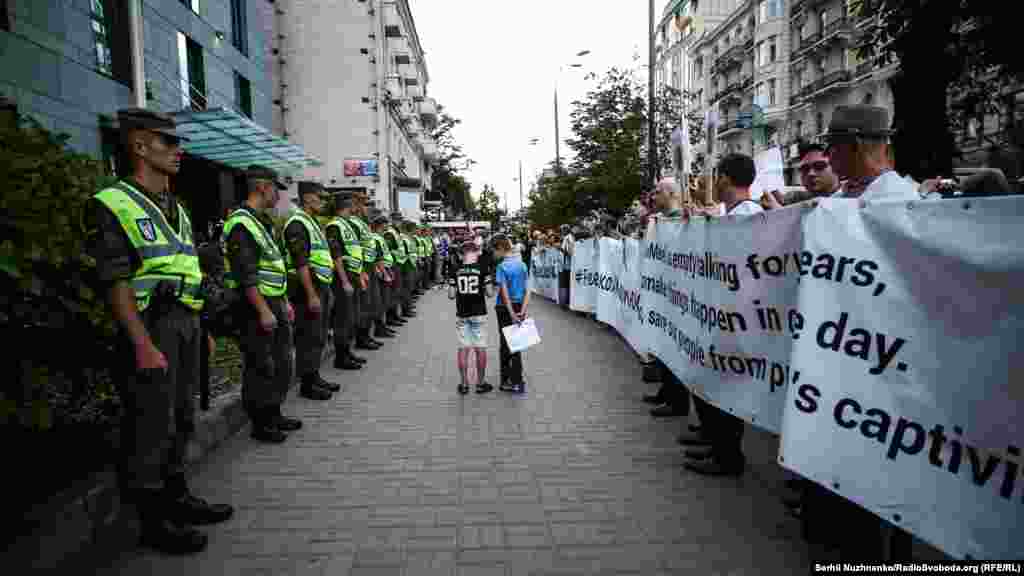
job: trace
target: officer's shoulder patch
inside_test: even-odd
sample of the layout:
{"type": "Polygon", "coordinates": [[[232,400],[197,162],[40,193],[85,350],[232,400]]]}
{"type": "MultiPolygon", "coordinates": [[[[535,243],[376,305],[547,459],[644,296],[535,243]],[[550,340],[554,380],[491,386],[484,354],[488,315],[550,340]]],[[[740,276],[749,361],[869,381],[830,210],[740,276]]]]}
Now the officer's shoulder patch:
{"type": "Polygon", "coordinates": [[[139,231],[144,239],[151,242],[156,240],[156,231],[152,219],[148,218],[141,218],[136,220],[139,231]]]}

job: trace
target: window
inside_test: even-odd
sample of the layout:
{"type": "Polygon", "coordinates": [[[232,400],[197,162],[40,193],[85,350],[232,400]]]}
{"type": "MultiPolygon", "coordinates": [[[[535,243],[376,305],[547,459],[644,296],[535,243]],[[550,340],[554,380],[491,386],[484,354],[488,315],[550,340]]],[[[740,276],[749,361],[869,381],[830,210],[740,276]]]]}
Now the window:
{"type": "Polygon", "coordinates": [[[244,0],[231,0],[232,43],[233,46],[243,55],[248,56],[248,45],[247,16],[246,12],[247,4],[244,0]]]}
{"type": "MultiPolygon", "coordinates": [[[[131,88],[131,72],[130,41],[126,19],[126,4],[124,0],[89,0],[90,16],[89,24],[92,35],[92,51],[95,69],[99,72],[131,88]]],[[[0,11],[6,16],[6,11],[2,7],[6,3],[0,0],[0,11]]]]}
{"type": "Polygon", "coordinates": [[[825,131],[824,122],[824,118],[823,113],[819,111],[816,113],[815,120],[815,135],[821,134],[825,131]]]}
{"type": "Polygon", "coordinates": [[[769,97],[768,92],[768,84],[764,82],[757,84],[755,91],[755,98],[754,103],[763,108],[768,106],[769,97]]]}
{"type": "Polygon", "coordinates": [[[5,0],[0,0],[0,30],[10,31],[10,23],[9,19],[7,1],[5,0]]]}
{"type": "Polygon", "coordinates": [[[758,63],[761,67],[775,62],[777,57],[777,51],[776,38],[772,37],[758,44],[758,63]]]}
{"type": "Polygon", "coordinates": [[[202,50],[199,45],[182,33],[177,33],[178,44],[179,74],[181,82],[182,103],[184,108],[190,108],[194,110],[202,110],[206,108],[205,69],[203,62],[202,50]]]}
{"type": "Polygon", "coordinates": [[[251,82],[246,78],[237,72],[235,72],[236,96],[237,109],[246,117],[252,119],[253,115],[252,106],[252,99],[251,82]]]}
{"type": "Polygon", "coordinates": [[[782,16],[782,0],[760,0],[759,5],[759,19],[761,22],[773,18],[777,18],[782,16]]]}
{"type": "Polygon", "coordinates": [[[828,9],[825,9],[820,12],[819,17],[819,29],[823,34],[829,21],[828,19],[829,11],[828,9]]]}
{"type": "Polygon", "coordinates": [[[198,15],[200,11],[199,0],[180,0],[181,3],[189,7],[194,13],[198,15]]]}
{"type": "Polygon", "coordinates": [[[111,16],[104,0],[91,0],[91,23],[93,38],[93,49],[97,71],[109,76],[113,76],[113,67],[111,53],[111,16]]]}
{"type": "Polygon", "coordinates": [[[803,122],[798,120],[796,123],[794,139],[802,139],[804,133],[803,126],[803,122]]]}
{"type": "Polygon", "coordinates": [[[774,106],[777,104],[776,95],[776,79],[769,79],[767,83],[768,87],[768,106],[774,106]]]}

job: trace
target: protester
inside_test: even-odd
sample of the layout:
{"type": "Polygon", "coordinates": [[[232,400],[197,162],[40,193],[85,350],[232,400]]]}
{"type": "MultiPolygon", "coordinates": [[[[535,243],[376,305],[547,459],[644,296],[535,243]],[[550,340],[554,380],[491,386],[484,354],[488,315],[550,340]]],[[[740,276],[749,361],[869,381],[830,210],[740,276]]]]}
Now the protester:
{"type": "Polygon", "coordinates": [[[832,197],[851,198],[862,198],[866,200],[919,200],[918,189],[912,182],[896,173],[893,168],[889,139],[894,132],[889,127],[889,114],[887,108],[865,105],[836,106],[828,130],[823,138],[827,143],[827,152],[835,173],[846,181],[832,197]]]}
{"type": "Polygon", "coordinates": [[[798,169],[803,189],[784,198],[778,191],[769,191],[761,196],[761,207],[767,210],[780,208],[784,206],[806,201],[811,199],[825,197],[834,195],[840,189],[840,180],[833,170],[824,146],[816,144],[809,144],[801,147],[799,151],[799,162],[798,169]]]}
{"type": "MultiPolygon", "coordinates": [[[[685,452],[688,461],[684,464],[685,468],[701,474],[715,476],[740,476],[745,468],[745,457],[742,451],[742,440],[745,424],[741,419],[711,405],[695,395],[694,404],[702,424],[697,435],[681,438],[680,443],[694,447],[685,452]]],[[[761,205],[752,199],[750,189],[756,175],[755,163],[751,157],[741,154],[731,154],[724,157],[716,166],[717,178],[713,191],[715,201],[725,205],[725,215],[738,216],[751,215],[763,212],[761,205]]],[[[684,217],[692,216],[688,209],[684,217]]]]}
{"type": "MultiPolygon", "coordinates": [[[[527,276],[526,268],[521,258],[514,255],[510,240],[504,236],[498,236],[495,240],[495,254],[500,260],[494,280],[499,288],[495,308],[500,329],[522,322],[525,317],[531,294],[526,290],[527,276]]],[[[522,352],[512,353],[502,330],[500,354],[500,390],[521,394],[525,392],[525,383],[523,379],[522,352]]]]}
{"type": "MultiPolygon", "coordinates": [[[[676,417],[680,416],[685,417],[690,414],[690,394],[688,390],[683,384],[668,368],[660,358],[652,357],[653,369],[646,380],[653,382],[661,382],[661,386],[655,395],[644,395],[643,400],[648,403],[658,405],[649,412],[656,418],[676,417]]],[[[655,209],[659,211],[657,217],[667,219],[681,217],[681,189],[675,178],[667,177],[657,183],[653,200],[655,209]]]]}
{"type": "MultiPolygon", "coordinates": [[[[889,140],[893,132],[890,128],[888,112],[885,108],[863,105],[836,107],[824,138],[827,143],[827,151],[836,174],[847,181],[832,197],[841,198],[860,198],[866,201],[907,201],[920,199],[918,187],[893,171],[889,140]]],[[[842,560],[852,560],[882,557],[882,521],[870,512],[816,484],[808,483],[804,494],[801,516],[805,532],[813,544],[820,545],[838,554],[842,560]],[[850,538],[848,534],[858,534],[858,538],[850,538]]]]}
{"type": "Polygon", "coordinates": [[[477,382],[476,393],[481,394],[489,392],[494,389],[485,379],[487,360],[487,315],[486,298],[491,295],[486,278],[477,264],[481,251],[474,241],[466,241],[462,246],[464,257],[462,266],[456,273],[449,287],[449,299],[456,299],[456,329],[459,341],[457,356],[457,361],[461,378],[458,390],[459,394],[467,394],[469,390],[468,367],[471,355],[475,352],[477,382]]]}

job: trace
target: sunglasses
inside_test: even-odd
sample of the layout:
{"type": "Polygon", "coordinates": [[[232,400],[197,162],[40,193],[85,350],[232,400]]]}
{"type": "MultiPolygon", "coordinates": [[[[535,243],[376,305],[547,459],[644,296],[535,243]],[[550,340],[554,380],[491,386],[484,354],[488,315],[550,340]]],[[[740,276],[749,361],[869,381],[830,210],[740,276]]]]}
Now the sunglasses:
{"type": "Polygon", "coordinates": [[[822,172],[829,168],[829,162],[825,161],[816,161],[811,163],[803,164],[799,165],[799,171],[801,174],[805,174],[809,173],[812,169],[816,172],[822,172]]]}

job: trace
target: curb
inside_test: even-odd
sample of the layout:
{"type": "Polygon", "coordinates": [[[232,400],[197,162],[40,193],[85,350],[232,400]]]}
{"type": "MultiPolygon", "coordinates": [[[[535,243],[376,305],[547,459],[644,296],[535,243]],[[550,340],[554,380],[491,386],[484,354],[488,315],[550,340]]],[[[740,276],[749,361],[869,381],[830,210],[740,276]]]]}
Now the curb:
{"type": "MultiPolygon", "coordinates": [[[[24,519],[28,531],[16,538],[4,551],[0,559],[3,565],[22,566],[34,574],[53,574],[82,573],[83,566],[93,567],[134,548],[138,536],[136,519],[122,504],[117,484],[116,467],[111,465],[34,508],[24,519]]],[[[190,473],[194,471],[197,464],[249,424],[249,419],[243,408],[240,389],[211,399],[210,410],[196,412],[195,429],[186,451],[186,464],[190,473]]],[[[298,385],[293,381],[289,393],[298,385]]],[[[112,441],[117,442],[116,434],[112,441]]]]}

